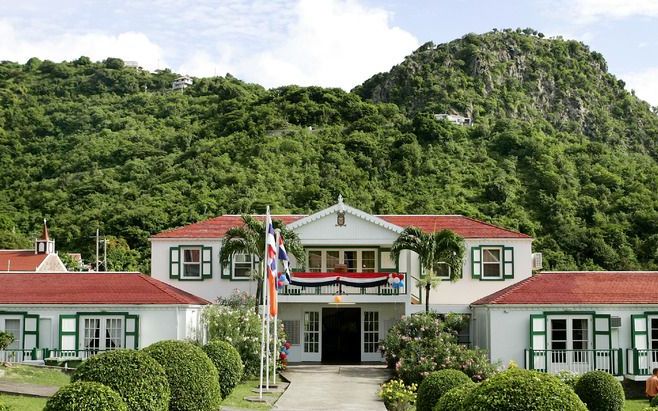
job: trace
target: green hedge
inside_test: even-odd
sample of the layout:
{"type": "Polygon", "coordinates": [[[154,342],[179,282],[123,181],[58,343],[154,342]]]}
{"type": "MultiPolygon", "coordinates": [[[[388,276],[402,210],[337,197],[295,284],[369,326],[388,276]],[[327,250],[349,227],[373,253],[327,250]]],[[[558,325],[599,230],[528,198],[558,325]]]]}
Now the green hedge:
{"type": "Polygon", "coordinates": [[[0,397],[0,411],[10,411],[10,410],[9,406],[6,405],[0,397]]]}
{"type": "Polygon", "coordinates": [[[575,392],[586,405],[589,411],[622,411],[624,408],[624,401],[625,397],[622,385],[610,374],[603,371],[591,371],[582,375],[578,380],[575,386],[575,392]]]}
{"type": "Polygon", "coordinates": [[[438,401],[432,411],[469,411],[464,408],[465,400],[470,392],[474,390],[477,386],[474,382],[469,382],[453,388],[444,393],[438,401]]]}
{"type": "Polygon", "coordinates": [[[217,369],[219,374],[219,381],[222,398],[226,398],[240,382],[243,376],[244,368],[239,352],[228,342],[220,340],[213,340],[203,347],[204,352],[207,354],[217,369]]]}
{"type": "Polygon", "coordinates": [[[59,389],[47,402],[44,411],[128,411],[127,406],[120,396],[110,388],[100,383],[92,382],[79,381],[67,385],[59,389]]]}
{"type": "Polygon", "coordinates": [[[479,384],[465,399],[463,408],[467,410],[490,411],[544,411],[549,410],[572,411],[586,411],[587,409],[585,405],[574,392],[571,388],[562,382],[556,377],[542,372],[519,369],[514,368],[495,375],[479,384]]]}
{"type": "Polygon", "coordinates": [[[169,408],[170,393],[169,384],[163,367],[155,360],[144,352],[132,350],[115,350],[94,356],[85,361],[72,376],[72,381],[91,381],[101,383],[111,388],[121,396],[131,411],[165,411],[169,408]]]}
{"type": "Polygon", "coordinates": [[[472,382],[470,378],[461,371],[449,369],[444,369],[430,374],[423,380],[418,389],[417,395],[416,406],[416,411],[432,411],[437,402],[443,394],[453,388],[466,383],[472,382]]]}
{"type": "Polygon", "coordinates": [[[158,342],[145,348],[145,352],[156,360],[165,369],[171,392],[171,399],[169,409],[173,411],[218,411],[221,400],[218,371],[212,362],[200,347],[188,342],[171,340],[158,342]]]}

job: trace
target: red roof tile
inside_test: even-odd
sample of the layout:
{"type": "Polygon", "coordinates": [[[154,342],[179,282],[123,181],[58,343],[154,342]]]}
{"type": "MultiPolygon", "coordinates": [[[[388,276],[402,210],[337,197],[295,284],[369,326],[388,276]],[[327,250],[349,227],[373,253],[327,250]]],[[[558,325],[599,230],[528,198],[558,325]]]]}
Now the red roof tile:
{"type": "Polygon", "coordinates": [[[0,272],[7,271],[35,271],[37,268],[44,260],[47,256],[47,254],[37,254],[32,250],[0,250],[0,272]]]}
{"type": "MultiPolygon", "coordinates": [[[[429,232],[438,231],[448,228],[464,238],[531,238],[530,236],[467,217],[458,215],[379,215],[378,217],[392,224],[402,227],[415,226],[429,232]]],[[[154,235],[150,238],[222,238],[228,229],[241,225],[242,220],[240,215],[225,215],[185,226],[164,231],[154,235]]],[[[272,219],[281,221],[285,224],[289,224],[307,216],[305,215],[272,215],[272,219]]],[[[264,215],[254,215],[258,219],[263,219],[264,215]]]]}
{"type": "Polygon", "coordinates": [[[0,273],[0,283],[2,287],[0,294],[0,304],[98,304],[121,305],[148,305],[152,304],[163,305],[200,305],[209,304],[206,300],[166,284],[160,281],[139,273],[119,273],[115,272],[99,273],[70,273],[0,273]]]}
{"type": "Polygon", "coordinates": [[[614,272],[543,272],[481,299],[473,303],[473,305],[498,304],[518,304],[522,305],[559,304],[658,304],[658,271],[650,272],[614,272]]]}

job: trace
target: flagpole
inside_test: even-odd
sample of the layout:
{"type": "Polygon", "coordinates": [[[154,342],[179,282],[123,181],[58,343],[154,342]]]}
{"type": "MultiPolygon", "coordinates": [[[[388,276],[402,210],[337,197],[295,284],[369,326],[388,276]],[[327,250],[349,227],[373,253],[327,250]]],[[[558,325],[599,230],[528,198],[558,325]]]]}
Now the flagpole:
{"type": "MultiPolygon", "coordinates": [[[[273,344],[273,350],[272,385],[276,385],[277,358],[277,345],[278,341],[277,337],[278,331],[278,295],[276,301],[276,310],[274,315],[273,344]]],[[[280,230],[275,230],[276,236],[275,235],[276,253],[276,262],[278,265],[279,255],[279,243],[281,235],[280,234],[280,230]]],[[[275,289],[278,290],[278,278],[275,278],[275,289]]],[[[278,276],[278,269],[277,274],[278,276]]]]}
{"type": "MultiPolygon", "coordinates": [[[[260,362],[259,392],[259,398],[262,399],[263,393],[263,372],[265,352],[265,330],[266,322],[265,324],[266,307],[266,295],[267,287],[265,286],[266,280],[266,275],[267,267],[266,263],[267,259],[267,240],[268,230],[267,217],[264,225],[265,229],[265,244],[264,257],[261,262],[263,270],[262,271],[263,276],[262,281],[262,290],[261,294],[263,302],[261,309],[261,313],[262,317],[261,322],[261,339],[260,362]]],[[[269,217],[269,206],[267,206],[267,214],[269,217]]]]}

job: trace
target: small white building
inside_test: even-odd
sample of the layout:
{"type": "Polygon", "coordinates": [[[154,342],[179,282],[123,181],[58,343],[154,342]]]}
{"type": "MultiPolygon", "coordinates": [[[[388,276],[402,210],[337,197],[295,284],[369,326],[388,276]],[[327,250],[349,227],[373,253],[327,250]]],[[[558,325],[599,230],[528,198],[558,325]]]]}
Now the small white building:
{"type": "Polygon", "coordinates": [[[203,331],[200,325],[200,315],[203,307],[208,301],[139,273],[43,273],[26,272],[22,273],[0,273],[0,330],[12,333],[15,339],[8,349],[0,352],[0,362],[7,361],[18,362],[28,360],[38,360],[52,356],[59,357],[85,357],[103,351],[121,348],[141,348],[158,341],[169,339],[203,339],[203,331]]]}
{"type": "Polygon", "coordinates": [[[435,120],[445,120],[457,125],[464,126],[471,126],[473,123],[471,118],[458,115],[443,113],[434,114],[435,120]]]}
{"type": "Polygon", "coordinates": [[[193,80],[191,77],[187,76],[183,76],[176,78],[172,83],[172,90],[181,90],[181,91],[185,89],[193,84],[193,80]]]}
{"type": "MultiPolygon", "coordinates": [[[[405,227],[414,226],[430,232],[449,229],[465,239],[466,252],[463,264],[463,278],[455,282],[445,281],[430,294],[431,310],[443,313],[456,312],[470,315],[469,305],[476,300],[530,277],[532,273],[532,240],[530,236],[460,215],[373,215],[345,204],[340,198],[337,204],[310,215],[273,215],[272,219],[281,221],[298,235],[306,251],[305,264],[291,263],[295,271],[305,267],[305,272],[293,272],[293,283],[279,294],[279,313],[292,346],[288,361],[354,362],[382,360],[378,347],[390,327],[403,316],[424,310],[424,291],[417,286],[421,271],[417,255],[405,250],[398,261],[391,259],[390,247],[405,227]],[[396,289],[387,283],[387,277],[393,273],[402,273],[406,286],[396,289]],[[340,297],[340,304],[334,299],[340,297]]],[[[241,216],[225,215],[163,232],[150,237],[152,277],[212,301],[221,296],[227,296],[237,289],[255,294],[256,283],[250,280],[250,273],[259,262],[252,255],[234,255],[227,266],[220,266],[219,256],[222,240],[228,229],[242,225],[241,216]]],[[[265,216],[253,216],[261,220],[265,216]]]]}
{"type": "Polygon", "coordinates": [[[615,376],[644,381],[654,368],[658,368],[658,272],[543,272],[472,303],[473,321],[473,341],[475,346],[487,350],[492,361],[501,361],[505,364],[511,360],[526,368],[554,373],[566,369],[580,374],[594,369],[607,371],[615,376]]]}
{"type": "Polygon", "coordinates": [[[21,272],[25,271],[44,272],[66,272],[67,268],[61,260],[55,250],[55,243],[54,239],[50,238],[45,219],[42,233],[40,238],[34,240],[34,249],[16,250],[0,250],[0,272],[21,272]]]}

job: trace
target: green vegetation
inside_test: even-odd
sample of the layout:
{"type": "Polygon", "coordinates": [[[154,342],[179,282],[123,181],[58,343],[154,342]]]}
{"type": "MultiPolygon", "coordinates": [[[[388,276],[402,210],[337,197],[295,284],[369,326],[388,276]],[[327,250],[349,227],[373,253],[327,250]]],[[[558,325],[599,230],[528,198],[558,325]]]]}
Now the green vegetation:
{"type": "Polygon", "coordinates": [[[130,411],[166,411],[169,405],[170,393],[168,381],[163,367],[146,353],[133,350],[116,350],[96,355],[86,360],[81,366],[77,368],[71,381],[84,381],[97,382],[103,384],[117,392],[125,402],[130,411]]]}
{"type": "Polygon", "coordinates": [[[381,388],[378,394],[380,398],[384,401],[387,410],[392,411],[405,411],[411,408],[411,406],[416,402],[416,392],[417,388],[416,384],[412,384],[407,387],[402,380],[393,379],[381,385],[381,388]]]}
{"type": "MultiPolygon", "coordinates": [[[[0,401],[2,401],[9,407],[9,411],[42,411],[46,404],[47,398],[41,398],[20,396],[4,394],[0,394],[0,401]]],[[[0,410],[5,411],[1,408],[0,406],[0,410]]]]}
{"type": "Polygon", "coordinates": [[[226,407],[244,409],[267,410],[272,409],[271,405],[282,395],[276,392],[272,393],[264,394],[264,396],[268,401],[268,403],[264,403],[252,402],[244,400],[245,397],[251,397],[259,395],[251,390],[259,386],[259,381],[257,378],[247,380],[236,386],[229,396],[224,399],[221,403],[222,407],[226,407]]]}
{"type": "Polygon", "coordinates": [[[474,384],[468,376],[461,371],[450,369],[445,369],[430,373],[427,377],[424,378],[418,389],[416,404],[417,411],[432,411],[440,398],[448,391],[456,387],[466,384],[474,384]]]}
{"type": "Polygon", "coordinates": [[[166,340],[152,344],[143,350],[154,359],[164,368],[170,388],[171,398],[169,405],[169,411],[215,411],[219,408],[221,397],[218,372],[212,362],[200,347],[185,341],[166,340]]]}
{"type": "Polygon", "coordinates": [[[238,351],[228,342],[220,340],[212,340],[202,348],[218,370],[220,387],[222,398],[226,398],[232,391],[235,387],[242,379],[244,371],[244,367],[238,351]]]}
{"type": "Polygon", "coordinates": [[[18,365],[14,365],[7,367],[0,365],[0,369],[5,372],[4,376],[0,378],[0,381],[6,381],[26,383],[47,386],[60,387],[69,383],[71,378],[63,372],[57,369],[33,366],[18,365]]]}
{"type": "Polygon", "coordinates": [[[105,385],[96,382],[78,381],[65,386],[61,388],[47,402],[44,411],[127,411],[128,409],[125,403],[117,393],[105,385]]]}
{"type": "Polygon", "coordinates": [[[467,36],[443,45],[425,44],[389,73],[378,74],[350,93],[335,89],[290,86],[269,90],[228,77],[197,79],[184,93],[168,90],[175,74],[165,70],[151,73],[123,66],[118,58],[95,63],[84,57],[63,64],[31,58],[26,64],[0,62],[0,223],[0,247],[25,246],[36,235],[41,219],[47,217],[60,251],[81,251],[88,261],[94,250],[89,237],[97,228],[116,239],[108,244],[110,269],[148,269],[148,236],[159,231],[225,213],[264,212],[264,204],[272,204],[274,212],[310,213],[333,203],[340,192],[353,205],[373,213],[460,213],[522,231],[538,238],[533,247],[544,254],[546,269],[658,269],[658,119],[649,106],[624,89],[624,83],[608,73],[603,57],[579,42],[544,38],[532,30],[503,31],[467,36]],[[435,120],[432,114],[453,112],[473,117],[474,127],[461,127],[435,120]]]}
{"type": "Polygon", "coordinates": [[[589,411],[623,411],[625,396],[621,383],[615,379],[612,375],[603,371],[595,370],[583,374],[578,380],[575,385],[575,392],[586,405],[589,411]]]}
{"type": "Polygon", "coordinates": [[[465,411],[463,404],[470,392],[477,388],[477,385],[473,383],[466,383],[453,388],[443,394],[434,407],[432,411],[465,411]]]}

